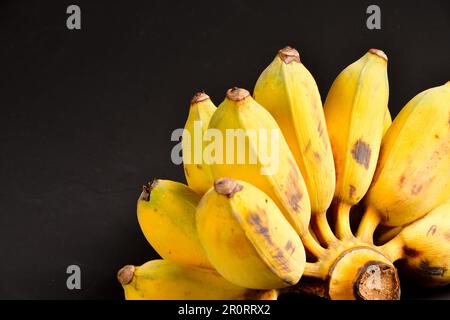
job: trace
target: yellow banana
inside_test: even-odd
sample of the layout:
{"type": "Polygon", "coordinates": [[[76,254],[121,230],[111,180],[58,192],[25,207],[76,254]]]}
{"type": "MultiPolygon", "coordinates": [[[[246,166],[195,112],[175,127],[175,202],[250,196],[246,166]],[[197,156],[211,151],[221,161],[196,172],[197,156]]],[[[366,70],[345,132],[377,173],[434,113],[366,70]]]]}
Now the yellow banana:
{"type": "Polygon", "coordinates": [[[119,270],[117,277],[124,289],[126,300],[240,300],[244,299],[259,300],[275,300],[278,293],[274,290],[253,290],[240,287],[230,283],[213,270],[187,266],[182,266],[166,260],[154,260],[146,263],[141,266],[136,266],[128,265],[119,270]]]}
{"type": "Polygon", "coordinates": [[[385,115],[384,121],[383,136],[384,138],[384,136],[391,125],[392,123],[392,118],[389,109],[387,109],[385,115]]]}
{"type": "Polygon", "coordinates": [[[251,183],[263,191],[274,200],[290,223],[300,235],[307,234],[310,217],[310,204],[307,189],[301,173],[277,124],[269,112],[256,102],[245,89],[234,88],[227,91],[226,97],[213,116],[210,122],[209,129],[216,129],[223,137],[227,137],[226,146],[221,158],[212,165],[213,178],[228,177],[246,181],[251,183]],[[230,141],[234,142],[236,137],[237,143],[228,147],[230,141]]]}
{"type": "MultiPolygon", "coordinates": [[[[321,219],[323,219],[332,200],[335,188],[335,171],[332,152],[326,126],[320,94],[315,81],[311,74],[301,62],[298,51],[288,46],[279,51],[272,63],[264,70],[257,81],[254,91],[255,100],[268,110],[277,122],[281,129],[305,181],[310,199],[312,213],[322,215],[321,219]]],[[[327,240],[332,240],[333,234],[327,233],[327,240]]]]}
{"type": "Polygon", "coordinates": [[[266,194],[249,183],[228,178],[223,178],[215,181],[214,186],[203,196],[197,209],[197,227],[200,239],[209,259],[218,272],[227,280],[239,286],[255,289],[271,289],[285,287],[297,283],[303,272],[305,264],[305,254],[303,246],[295,230],[291,227],[273,201],[266,194]]]}
{"type": "Polygon", "coordinates": [[[379,162],[371,187],[367,194],[368,214],[373,215],[372,219],[388,226],[400,226],[414,221],[442,203],[450,196],[450,81],[444,85],[426,90],[415,97],[401,110],[383,139],[379,162]]]}
{"type": "Polygon", "coordinates": [[[450,201],[448,201],[406,227],[392,240],[381,248],[394,260],[401,259],[405,260],[403,265],[407,271],[418,278],[421,282],[427,286],[436,286],[450,284],[450,201]]]}
{"type": "Polygon", "coordinates": [[[336,184],[335,197],[337,212],[336,231],[339,238],[353,237],[348,219],[350,207],[360,201],[369,187],[377,162],[385,121],[385,113],[388,107],[388,96],[389,92],[387,74],[387,57],[381,50],[371,49],[361,58],[343,70],[335,80],[330,89],[324,105],[324,109],[335,162],[336,178],[336,184]]]}
{"type": "Polygon", "coordinates": [[[196,220],[195,216],[197,204],[200,200],[200,196],[185,185],[174,181],[157,179],[142,188],[143,190],[138,200],[137,211],[139,224],[146,238],[159,255],[165,259],[174,261],[181,264],[192,265],[208,268],[212,268],[200,243],[196,229],[196,220]]]}
{"type": "Polygon", "coordinates": [[[202,92],[195,94],[191,101],[189,113],[184,129],[182,141],[182,149],[184,170],[187,183],[190,188],[202,196],[213,184],[213,179],[210,167],[205,162],[203,157],[204,143],[203,136],[208,127],[211,118],[216,108],[209,96],[202,92]]]}

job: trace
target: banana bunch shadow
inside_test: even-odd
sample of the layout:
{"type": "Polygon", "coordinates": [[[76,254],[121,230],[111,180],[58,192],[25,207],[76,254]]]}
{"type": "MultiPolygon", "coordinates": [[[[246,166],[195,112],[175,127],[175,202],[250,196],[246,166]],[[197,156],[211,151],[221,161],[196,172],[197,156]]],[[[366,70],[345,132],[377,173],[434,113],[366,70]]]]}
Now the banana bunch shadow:
{"type": "MultiPolygon", "coordinates": [[[[421,92],[408,102],[392,122],[388,107],[389,87],[387,73],[388,58],[382,50],[372,49],[341,72],[334,81],[323,104],[314,78],[301,61],[297,50],[287,47],[280,50],[273,61],[262,73],[256,83],[253,96],[245,89],[235,88],[228,90],[225,99],[217,108],[206,93],[198,93],[192,99],[185,130],[192,133],[199,122],[202,135],[212,128],[226,134],[227,129],[282,130],[281,138],[277,142],[254,135],[245,135],[245,143],[258,159],[252,164],[235,161],[215,163],[203,158],[201,162],[186,161],[195,157],[195,136],[183,136],[182,144],[184,167],[187,185],[169,180],[156,179],[144,187],[137,204],[139,224],[148,241],[163,259],[150,261],[140,266],[129,265],[122,268],[117,276],[125,291],[126,299],[273,299],[287,293],[311,294],[329,299],[397,300],[401,293],[397,266],[403,281],[411,281],[430,286],[441,286],[450,283],[450,99],[450,82],[421,92]],[[268,174],[261,174],[264,165],[259,147],[263,144],[277,154],[278,169],[268,174]]],[[[237,145],[230,157],[237,161],[237,145]]],[[[204,140],[201,149],[208,148],[204,140]]]]}

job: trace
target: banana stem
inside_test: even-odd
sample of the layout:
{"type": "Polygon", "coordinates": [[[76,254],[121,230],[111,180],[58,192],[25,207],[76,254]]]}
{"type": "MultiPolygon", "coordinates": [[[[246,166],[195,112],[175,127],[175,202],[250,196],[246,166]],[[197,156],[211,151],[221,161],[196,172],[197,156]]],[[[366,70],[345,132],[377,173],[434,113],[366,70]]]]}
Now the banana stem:
{"type": "Polygon", "coordinates": [[[373,239],[374,233],[376,229],[380,222],[380,218],[377,210],[373,206],[368,206],[365,211],[357,232],[356,237],[362,241],[368,243],[373,244],[373,239]]]}
{"type": "Polygon", "coordinates": [[[315,228],[314,229],[316,233],[327,246],[331,243],[334,242],[338,241],[337,237],[334,234],[328,222],[326,214],[326,210],[325,212],[321,212],[319,213],[313,214],[313,223],[315,224],[315,228]]]}
{"type": "Polygon", "coordinates": [[[403,239],[399,236],[397,236],[382,246],[379,247],[379,249],[382,253],[388,257],[391,262],[394,262],[404,257],[404,249],[403,251],[404,244],[403,239]]]}
{"type": "Polygon", "coordinates": [[[319,258],[324,255],[325,251],[325,250],[313,237],[310,232],[307,232],[301,239],[303,243],[303,244],[307,249],[313,255],[317,258],[319,258]]]}
{"type": "Polygon", "coordinates": [[[324,274],[321,270],[321,264],[318,262],[313,263],[309,262],[307,262],[304,270],[303,276],[318,278],[324,278],[324,274]]]}
{"type": "Polygon", "coordinates": [[[337,201],[336,216],[336,234],[338,238],[342,240],[351,238],[355,238],[351,230],[350,223],[350,211],[351,205],[341,201],[339,201],[338,203],[337,201]]]}

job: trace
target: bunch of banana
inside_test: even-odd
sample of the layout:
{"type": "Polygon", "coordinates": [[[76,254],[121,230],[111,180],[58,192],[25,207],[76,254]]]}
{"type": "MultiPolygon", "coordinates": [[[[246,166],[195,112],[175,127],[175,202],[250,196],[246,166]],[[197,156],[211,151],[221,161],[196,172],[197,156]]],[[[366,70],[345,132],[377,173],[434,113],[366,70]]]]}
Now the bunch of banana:
{"type": "Polygon", "coordinates": [[[287,47],[280,50],[255,83],[254,99],[247,90],[238,88],[229,89],[224,100],[217,109],[205,93],[198,93],[192,98],[182,143],[184,168],[187,184],[158,179],[145,186],[138,200],[138,220],[144,235],[163,260],[153,260],[139,267],[128,265],[119,270],[118,279],[124,288],[126,299],[274,299],[286,292],[298,292],[318,295],[330,299],[400,299],[400,280],[394,262],[399,261],[401,274],[430,286],[445,285],[450,283],[450,135],[450,83],[424,91],[411,100],[392,122],[388,107],[387,56],[382,50],[372,49],[341,72],[332,84],[323,107],[316,81],[301,60],[297,50],[287,47]],[[351,208],[357,204],[366,209],[356,229],[350,226],[351,208]],[[385,230],[374,240],[375,229],[382,225],[385,230]]]}

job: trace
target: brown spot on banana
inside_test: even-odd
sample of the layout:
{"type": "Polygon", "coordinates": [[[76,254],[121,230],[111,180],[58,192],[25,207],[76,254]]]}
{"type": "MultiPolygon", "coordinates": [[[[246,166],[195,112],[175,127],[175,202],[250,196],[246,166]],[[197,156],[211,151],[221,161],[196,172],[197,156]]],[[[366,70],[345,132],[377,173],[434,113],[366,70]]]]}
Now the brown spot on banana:
{"type": "Polygon", "coordinates": [[[369,167],[370,160],[371,154],[371,149],[369,145],[360,139],[358,140],[357,140],[351,152],[354,159],[357,163],[361,165],[367,170],[369,167]]]}
{"type": "Polygon", "coordinates": [[[349,198],[352,199],[354,194],[356,190],[356,189],[353,185],[349,185],[349,198]]]}
{"type": "Polygon", "coordinates": [[[303,195],[300,190],[300,188],[298,182],[300,178],[295,167],[295,165],[290,159],[289,161],[289,165],[290,169],[288,175],[287,188],[285,194],[286,194],[289,206],[295,211],[298,212],[300,209],[300,202],[303,197],[303,195]]]}
{"type": "Polygon", "coordinates": [[[405,245],[404,247],[403,245],[403,251],[406,256],[414,258],[420,255],[420,252],[413,248],[411,248],[405,245]]]}
{"type": "Polygon", "coordinates": [[[314,152],[314,158],[317,159],[315,160],[319,162],[321,159],[321,157],[319,153],[318,152],[314,152]]]}
{"type": "Polygon", "coordinates": [[[311,140],[308,140],[308,142],[303,151],[303,153],[307,153],[309,150],[311,146],[311,140]]]}
{"type": "Polygon", "coordinates": [[[288,252],[290,252],[290,254],[293,254],[296,248],[293,244],[291,240],[290,241],[289,239],[285,245],[284,249],[288,252]]]}
{"type": "Polygon", "coordinates": [[[411,195],[416,195],[420,193],[422,189],[423,186],[422,185],[418,185],[414,184],[411,189],[411,195]]]}
{"type": "MultiPolygon", "coordinates": [[[[257,233],[263,236],[267,243],[272,244],[272,239],[269,232],[269,229],[266,223],[264,223],[261,219],[261,213],[253,213],[248,216],[248,221],[254,228],[257,233]]],[[[265,218],[265,211],[263,214],[265,218]]]]}
{"type": "Polygon", "coordinates": [[[254,227],[256,233],[260,234],[264,239],[268,247],[269,246],[273,248],[270,250],[272,258],[276,261],[280,269],[284,272],[288,273],[292,270],[290,265],[289,258],[292,254],[293,251],[289,252],[289,256],[286,256],[285,252],[279,247],[273,241],[269,231],[267,216],[265,211],[259,208],[258,212],[252,213],[247,218],[248,223],[254,227]]]}
{"type": "Polygon", "coordinates": [[[437,229],[436,225],[432,225],[427,232],[426,236],[427,234],[427,236],[432,235],[434,235],[437,229]]]}
{"type": "Polygon", "coordinates": [[[430,264],[428,260],[424,260],[420,262],[419,269],[425,276],[444,276],[447,270],[445,267],[434,267],[430,266],[430,264]]]}
{"type": "Polygon", "coordinates": [[[320,137],[324,136],[323,135],[323,133],[324,129],[321,122],[319,122],[317,130],[318,130],[319,136],[320,137]]]}
{"type": "Polygon", "coordinates": [[[403,175],[402,174],[399,180],[399,187],[402,188],[406,179],[407,178],[403,175]]]}

